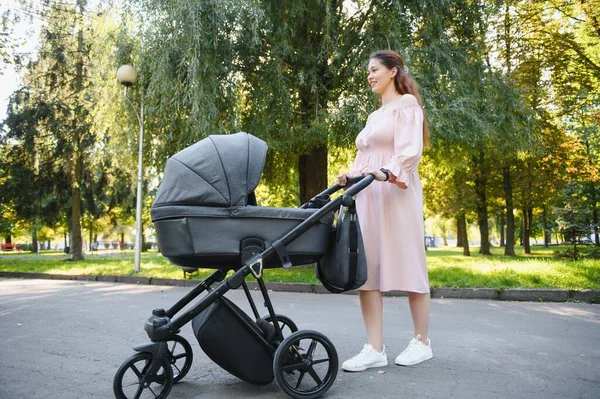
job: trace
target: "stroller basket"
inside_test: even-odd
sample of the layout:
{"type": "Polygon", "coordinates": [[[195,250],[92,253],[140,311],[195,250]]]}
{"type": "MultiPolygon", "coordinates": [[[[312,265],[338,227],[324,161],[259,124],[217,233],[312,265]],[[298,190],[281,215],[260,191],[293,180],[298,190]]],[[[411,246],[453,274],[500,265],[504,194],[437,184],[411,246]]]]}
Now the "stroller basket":
{"type": "Polygon", "coordinates": [[[273,368],[273,348],[262,338],[264,334],[253,320],[231,301],[223,297],[193,319],[192,328],[201,347],[208,357],[231,374],[243,380],[256,385],[264,385],[270,383],[274,379],[273,368]]]}

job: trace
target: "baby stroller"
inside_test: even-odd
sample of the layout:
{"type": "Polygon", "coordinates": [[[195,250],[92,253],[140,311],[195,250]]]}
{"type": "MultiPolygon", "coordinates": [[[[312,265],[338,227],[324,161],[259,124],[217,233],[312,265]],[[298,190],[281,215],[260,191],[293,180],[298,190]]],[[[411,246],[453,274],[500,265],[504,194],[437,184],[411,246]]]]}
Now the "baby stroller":
{"type": "Polygon", "coordinates": [[[115,398],[167,398],[173,384],[181,380],[190,370],[193,354],[189,342],[177,333],[191,320],[194,334],[203,350],[209,358],[234,376],[256,385],[265,385],[275,380],[284,392],[294,398],[317,398],[327,392],[335,380],[338,369],[338,355],[332,342],[323,334],[310,330],[299,330],[290,318],[275,313],[262,277],[263,269],[314,263],[326,254],[335,211],[343,203],[349,206],[354,195],[371,183],[373,176],[355,180],[343,195],[329,202],[329,195],[341,189],[339,185],[332,186],[300,208],[276,208],[256,206],[254,191],[259,182],[267,150],[267,144],[246,132],[229,135],[213,135],[181,151],[169,159],[151,212],[161,253],[171,262],[189,272],[202,267],[216,270],[169,309],[154,309],[144,328],[151,341],[132,348],[136,353],[124,361],[114,377],[113,387],[115,398]],[[255,277],[269,315],[261,318],[244,278],[250,275],[255,277]],[[224,296],[228,291],[243,287],[254,317],[250,316],[224,296]]]}

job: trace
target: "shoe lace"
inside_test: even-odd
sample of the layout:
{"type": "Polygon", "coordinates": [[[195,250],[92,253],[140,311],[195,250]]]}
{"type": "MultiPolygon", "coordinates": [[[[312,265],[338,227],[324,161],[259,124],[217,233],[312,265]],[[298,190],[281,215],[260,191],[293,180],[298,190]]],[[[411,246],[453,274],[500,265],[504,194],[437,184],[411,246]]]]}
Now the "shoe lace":
{"type": "Polygon", "coordinates": [[[354,360],[361,360],[369,355],[369,354],[372,350],[369,348],[365,346],[359,353],[352,358],[354,360]]]}
{"type": "Polygon", "coordinates": [[[412,351],[413,348],[416,347],[419,342],[419,339],[417,338],[413,338],[409,343],[409,344],[406,348],[402,353],[403,354],[412,351]]]}

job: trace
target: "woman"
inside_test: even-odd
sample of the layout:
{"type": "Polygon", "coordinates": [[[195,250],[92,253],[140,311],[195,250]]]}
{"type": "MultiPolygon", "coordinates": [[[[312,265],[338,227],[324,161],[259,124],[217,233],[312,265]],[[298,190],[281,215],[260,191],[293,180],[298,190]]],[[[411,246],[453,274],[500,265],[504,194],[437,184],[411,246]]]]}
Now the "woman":
{"type": "Polygon", "coordinates": [[[381,107],[370,115],[364,128],[355,139],[358,151],[351,171],[338,177],[338,184],[345,185],[349,176],[373,174],[376,181],[356,196],[357,213],[360,220],[368,267],[368,280],[359,290],[359,297],[368,340],[361,352],[343,363],[342,368],[347,371],[361,371],[369,368],[387,366],[388,362],[383,341],[383,309],[382,292],[392,290],[407,291],[414,328],[414,337],[403,352],[395,360],[395,364],[407,366],[415,365],[433,357],[428,337],[429,317],[429,285],[424,244],[423,203],[421,184],[417,170],[424,144],[427,140],[427,128],[416,83],[408,73],[399,54],[392,51],[378,51],[371,55],[368,66],[368,82],[373,92],[381,96],[381,107]]]}

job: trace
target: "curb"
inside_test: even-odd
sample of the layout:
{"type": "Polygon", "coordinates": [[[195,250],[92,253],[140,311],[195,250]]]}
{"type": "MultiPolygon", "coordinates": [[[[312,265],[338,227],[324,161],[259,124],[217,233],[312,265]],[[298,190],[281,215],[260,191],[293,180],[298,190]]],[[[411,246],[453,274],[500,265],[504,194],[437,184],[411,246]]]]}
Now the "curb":
{"type": "MultiPolygon", "coordinates": [[[[600,304],[600,290],[535,289],[517,289],[471,288],[454,288],[436,287],[431,289],[431,297],[442,299],[475,299],[511,301],[546,302],[564,302],[571,301],[600,304]]],[[[43,279],[106,282],[112,282],[147,285],[195,287],[201,280],[192,280],[157,278],[134,276],[90,275],[75,275],[0,271],[0,278],[43,279]]],[[[266,288],[272,291],[303,293],[330,294],[321,284],[295,283],[265,282],[266,288]]],[[[399,291],[389,291],[382,294],[387,297],[396,297],[407,296],[407,292],[399,291]]],[[[254,282],[247,282],[248,288],[252,290],[258,290],[258,284],[254,282]]],[[[356,295],[358,291],[350,291],[343,294],[356,295]]]]}

